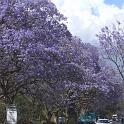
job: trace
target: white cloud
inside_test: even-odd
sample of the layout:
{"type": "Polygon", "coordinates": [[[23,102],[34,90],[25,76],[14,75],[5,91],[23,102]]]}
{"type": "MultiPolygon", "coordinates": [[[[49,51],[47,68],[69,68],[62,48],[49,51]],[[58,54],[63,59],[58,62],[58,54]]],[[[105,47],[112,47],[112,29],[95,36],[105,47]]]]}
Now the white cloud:
{"type": "Polygon", "coordinates": [[[85,42],[89,42],[95,44],[97,41],[95,35],[104,25],[109,25],[107,24],[113,23],[117,20],[123,20],[124,18],[124,7],[121,9],[114,5],[108,5],[104,3],[104,0],[52,0],[56,5],[59,11],[65,15],[68,19],[68,28],[72,33],[74,35],[78,36],[85,42]]]}

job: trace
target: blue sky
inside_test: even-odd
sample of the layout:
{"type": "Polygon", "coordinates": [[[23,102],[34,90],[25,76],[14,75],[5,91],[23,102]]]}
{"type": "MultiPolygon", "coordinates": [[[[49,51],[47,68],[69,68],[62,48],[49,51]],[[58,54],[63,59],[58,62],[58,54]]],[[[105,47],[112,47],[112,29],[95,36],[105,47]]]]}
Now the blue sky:
{"type": "Polygon", "coordinates": [[[112,4],[121,8],[123,6],[124,0],[105,0],[104,2],[109,5],[113,5],[112,4]]]}
{"type": "Polygon", "coordinates": [[[106,25],[110,25],[114,23],[116,23],[116,21],[124,21],[124,0],[52,0],[53,4],[54,2],[58,9],[58,10],[68,18],[68,22],[67,24],[68,28],[72,33],[72,34],[77,36],[81,38],[83,42],[89,42],[93,44],[97,44],[98,42],[96,35],[100,30],[100,29],[106,25]]]}

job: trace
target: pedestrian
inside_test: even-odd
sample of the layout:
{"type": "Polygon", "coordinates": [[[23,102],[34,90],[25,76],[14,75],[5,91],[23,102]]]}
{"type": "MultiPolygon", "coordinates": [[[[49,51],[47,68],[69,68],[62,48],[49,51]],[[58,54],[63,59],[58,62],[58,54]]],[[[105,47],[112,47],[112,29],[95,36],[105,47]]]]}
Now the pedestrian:
{"type": "Polygon", "coordinates": [[[121,123],[124,124],[124,119],[122,117],[121,119],[121,123]]]}

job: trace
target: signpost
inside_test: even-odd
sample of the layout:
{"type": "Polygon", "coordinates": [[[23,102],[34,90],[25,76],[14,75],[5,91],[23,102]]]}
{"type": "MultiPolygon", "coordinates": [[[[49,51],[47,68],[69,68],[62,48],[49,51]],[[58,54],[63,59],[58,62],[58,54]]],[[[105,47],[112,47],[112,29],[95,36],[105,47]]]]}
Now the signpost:
{"type": "Polygon", "coordinates": [[[84,114],[83,114],[79,117],[79,121],[81,122],[85,122],[83,123],[88,122],[95,122],[96,120],[96,113],[94,112],[88,112],[84,114]]]}
{"type": "Polygon", "coordinates": [[[11,106],[6,107],[6,124],[17,124],[17,110],[15,105],[11,105],[11,106]]]}

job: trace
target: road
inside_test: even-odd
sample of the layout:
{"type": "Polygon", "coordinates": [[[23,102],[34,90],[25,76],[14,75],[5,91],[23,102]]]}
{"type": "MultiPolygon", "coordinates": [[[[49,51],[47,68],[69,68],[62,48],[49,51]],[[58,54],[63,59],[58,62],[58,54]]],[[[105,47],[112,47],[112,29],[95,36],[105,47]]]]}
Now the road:
{"type": "Polygon", "coordinates": [[[123,124],[121,122],[113,121],[112,124],[123,124]]]}

